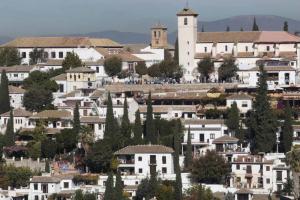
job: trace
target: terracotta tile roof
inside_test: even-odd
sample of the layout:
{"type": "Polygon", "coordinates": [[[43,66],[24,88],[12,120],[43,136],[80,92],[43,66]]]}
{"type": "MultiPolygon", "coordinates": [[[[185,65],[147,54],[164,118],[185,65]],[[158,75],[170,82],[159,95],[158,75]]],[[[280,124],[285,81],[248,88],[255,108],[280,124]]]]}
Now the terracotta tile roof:
{"type": "Polygon", "coordinates": [[[81,117],[80,120],[81,123],[105,123],[106,119],[105,118],[101,118],[98,116],[88,116],[86,117],[81,117]]]}
{"type": "Polygon", "coordinates": [[[244,57],[245,58],[250,57],[254,57],[254,52],[238,52],[237,57],[244,57]]]}
{"type": "Polygon", "coordinates": [[[65,73],[63,74],[61,74],[51,78],[51,80],[60,81],[66,81],[67,79],[67,74],[65,73]]]}
{"type": "Polygon", "coordinates": [[[289,51],[285,51],[287,52],[281,52],[279,53],[279,57],[286,58],[293,58],[297,57],[297,52],[289,51]]]}
{"type": "Polygon", "coordinates": [[[251,43],[257,40],[258,40],[259,36],[260,36],[261,32],[198,32],[197,38],[197,42],[200,43],[243,43],[241,42],[247,43],[247,42],[251,43]]]}
{"type": "Polygon", "coordinates": [[[243,188],[235,192],[237,194],[253,194],[253,191],[250,190],[245,188],[243,188]]]}
{"type": "MultiPolygon", "coordinates": [[[[196,112],[196,106],[194,105],[153,105],[153,113],[167,113],[171,111],[175,111],[190,112],[196,112]]],[[[147,111],[147,107],[146,105],[142,105],[138,107],[141,113],[146,113],[147,111]]]]}
{"type": "Polygon", "coordinates": [[[9,92],[9,94],[24,94],[25,92],[25,90],[19,87],[15,87],[15,86],[10,85],[8,86],[9,92]]]}
{"type": "Polygon", "coordinates": [[[133,55],[133,54],[126,52],[121,52],[121,53],[114,55],[122,59],[123,62],[142,62],[145,60],[138,58],[139,57],[133,55]]]}
{"type": "Polygon", "coordinates": [[[168,28],[160,23],[158,23],[156,24],[155,25],[150,28],[152,29],[166,29],[168,28]]]}
{"type": "Polygon", "coordinates": [[[90,98],[92,98],[93,99],[102,97],[103,95],[103,94],[107,91],[98,89],[94,91],[90,96],[90,98]]]}
{"type": "Polygon", "coordinates": [[[196,53],[195,55],[195,59],[202,59],[208,57],[212,57],[212,54],[210,53],[196,53]]]}
{"type": "Polygon", "coordinates": [[[243,93],[241,94],[234,94],[227,97],[226,99],[231,100],[251,100],[255,97],[253,97],[247,94],[243,93]]]}
{"type": "Polygon", "coordinates": [[[103,56],[105,57],[109,55],[109,53],[107,49],[103,48],[94,48],[95,50],[103,56]]]}
{"type": "Polygon", "coordinates": [[[273,52],[259,52],[258,57],[260,57],[267,60],[271,58],[274,58],[275,57],[275,53],[273,52]]]}
{"type": "Polygon", "coordinates": [[[31,180],[29,181],[32,183],[59,183],[60,181],[60,179],[56,177],[50,176],[33,176],[31,180]]]}
{"type": "MultiPolygon", "coordinates": [[[[296,69],[292,68],[294,67],[288,66],[265,66],[264,69],[266,71],[296,71],[296,69]]],[[[249,71],[259,71],[259,67],[255,67],[248,70],[249,71]]]]}
{"type": "Polygon", "coordinates": [[[174,152],[172,148],[161,145],[138,145],[134,146],[128,146],[114,153],[116,155],[124,155],[141,154],[146,154],[151,153],[155,154],[168,153],[172,153],[174,152]]]}
{"type": "Polygon", "coordinates": [[[233,143],[237,143],[238,141],[238,139],[237,138],[226,135],[223,136],[218,138],[216,138],[213,142],[213,144],[222,144],[233,143]]]}
{"type": "MultiPolygon", "coordinates": [[[[141,52],[141,50],[149,46],[148,44],[125,44],[124,46],[124,50],[130,53],[135,54],[141,54],[144,52],[141,52]]],[[[146,52],[148,54],[152,52],[146,52]]]]}
{"type": "Polygon", "coordinates": [[[196,12],[189,8],[186,8],[182,9],[179,13],[178,11],[177,16],[198,16],[198,14],[196,12]]]}
{"type": "Polygon", "coordinates": [[[2,67],[0,67],[0,71],[1,73],[4,69],[7,72],[28,72],[28,73],[32,71],[34,68],[34,66],[22,65],[18,65],[18,66],[2,67]]]}
{"type": "Polygon", "coordinates": [[[101,38],[76,37],[20,37],[7,43],[1,46],[17,47],[22,48],[32,48],[30,47],[43,48],[52,47],[61,48],[70,47],[68,48],[75,47],[122,47],[122,45],[116,42],[109,39],[101,38]]]}
{"type": "Polygon", "coordinates": [[[183,122],[186,125],[202,125],[217,124],[224,124],[224,120],[222,119],[184,119],[183,122]]]}
{"type": "MultiPolygon", "coordinates": [[[[18,109],[14,109],[13,112],[13,116],[16,117],[28,117],[32,116],[32,113],[23,109],[19,108],[18,109]]],[[[7,112],[0,115],[2,117],[9,117],[10,115],[10,111],[7,112]]]]}
{"type": "Polygon", "coordinates": [[[68,119],[72,119],[72,116],[70,112],[66,110],[46,110],[42,111],[32,116],[31,118],[36,119],[42,119],[55,118],[68,119]]]}
{"type": "Polygon", "coordinates": [[[262,31],[259,38],[254,42],[259,43],[300,43],[300,37],[293,35],[285,31],[262,31]]]}
{"type": "MultiPolygon", "coordinates": [[[[152,96],[152,100],[172,99],[182,100],[183,99],[190,99],[188,100],[200,99],[207,96],[207,93],[205,92],[168,92],[164,93],[152,93],[151,98],[152,96]]],[[[146,96],[145,98],[147,98],[146,96]]]]}
{"type": "Polygon", "coordinates": [[[66,73],[93,73],[96,71],[87,67],[75,67],[77,68],[73,68],[66,71],[66,73]]]}

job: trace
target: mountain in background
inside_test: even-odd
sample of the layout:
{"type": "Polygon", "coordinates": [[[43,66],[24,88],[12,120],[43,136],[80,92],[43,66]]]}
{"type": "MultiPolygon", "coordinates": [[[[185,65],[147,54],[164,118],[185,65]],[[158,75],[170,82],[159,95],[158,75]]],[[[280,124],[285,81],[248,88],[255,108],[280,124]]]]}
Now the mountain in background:
{"type": "MultiPolygon", "coordinates": [[[[287,21],[289,26],[289,32],[294,33],[300,31],[300,21],[288,18],[278,16],[268,15],[243,15],[218,20],[212,21],[198,21],[198,29],[200,32],[203,26],[205,32],[212,32],[225,31],[227,26],[229,26],[231,31],[240,31],[241,27],[245,31],[251,31],[254,17],[255,17],[260,30],[271,31],[282,31],[284,22],[287,21]]],[[[70,34],[67,36],[81,36],[105,38],[109,38],[123,44],[142,43],[150,43],[150,29],[148,33],[143,33],[127,32],[117,31],[111,30],[113,31],[106,31],[94,32],[82,34],[70,34]]],[[[169,32],[168,38],[170,44],[174,44],[177,36],[177,32],[169,32]]],[[[12,39],[8,37],[0,37],[0,45],[12,39]]]]}

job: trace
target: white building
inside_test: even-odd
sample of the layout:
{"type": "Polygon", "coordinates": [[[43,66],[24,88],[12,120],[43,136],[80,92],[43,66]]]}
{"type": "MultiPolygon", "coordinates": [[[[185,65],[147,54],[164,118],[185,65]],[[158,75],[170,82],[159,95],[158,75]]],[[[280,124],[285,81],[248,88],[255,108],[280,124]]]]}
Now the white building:
{"type": "MultiPolygon", "coordinates": [[[[23,81],[27,78],[28,78],[30,73],[35,70],[37,70],[37,67],[29,66],[20,65],[20,66],[1,67],[0,68],[0,73],[2,73],[3,70],[5,70],[8,80],[11,85],[13,85],[17,86],[22,85],[23,81]]],[[[0,75],[1,78],[1,74],[0,75]]]]}
{"type": "MultiPolygon", "coordinates": [[[[14,126],[14,130],[15,132],[23,128],[26,128],[30,126],[29,118],[32,116],[32,113],[23,109],[17,108],[19,109],[14,109],[13,112],[14,126]]],[[[4,113],[0,115],[0,132],[4,133],[6,129],[7,124],[10,117],[10,111],[5,113],[4,113]]]]}
{"type": "Polygon", "coordinates": [[[284,60],[288,59],[291,67],[299,68],[300,62],[300,38],[287,32],[281,31],[267,31],[245,32],[198,32],[197,28],[198,14],[189,8],[185,8],[177,14],[178,22],[178,33],[179,55],[179,64],[183,66],[184,70],[184,80],[189,81],[197,80],[199,75],[197,68],[197,63],[206,57],[211,57],[215,64],[215,72],[211,76],[212,81],[218,80],[217,70],[226,58],[232,57],[236,59],[239,70],[247,70],[256,67],[256,62],[262,58],[266,58],[277,60],[284,60]]]}
{"type": "Polygon", "coordinates": [[[165,146],[159,145],[139,145],[135,146],[128,146],[114,153],[120,163],[118,168],[123,175],[137,175],[150,176],[150,170],[153,170],[158,173],[158,177],[162,177],[162,176],[170,174],[174,174],[173,152],[173,149],[165,146]]]}
{"type": "Polygon", "coordinates": [[[247,94],[243,94],[244,93],[240,94],[235,94],[231,95],[226,98],[226,107],[229,108],[231,107],[234,102],[236,102],[238,108],[241,114],[242,115],[244,116],[248,111],[252,109],[253,97],[247,94]]]}
{"type": "Polygon", "coordinates": [[[255,189],[260,190],[266,193],[270,191],[273,192],[279,191],[283,189],[283,185],[286,181],[289,174],[289,169],[283,161],[275,156],[266,156],[250,155],[245,156],[239,156],[231,162],[232,176],[231,174],[230,185],[231,187],[242,188],[255,189]]]}
{"type": "Polygon", "coordinates": [[[17,108],[23,108],[23,99],[25,91],[25,90],[19,87],[14,87],[16,86],[9,85],[8,89],[9,89],[10,104],[11,106],[12,107],[16,109],[17,108]]]}

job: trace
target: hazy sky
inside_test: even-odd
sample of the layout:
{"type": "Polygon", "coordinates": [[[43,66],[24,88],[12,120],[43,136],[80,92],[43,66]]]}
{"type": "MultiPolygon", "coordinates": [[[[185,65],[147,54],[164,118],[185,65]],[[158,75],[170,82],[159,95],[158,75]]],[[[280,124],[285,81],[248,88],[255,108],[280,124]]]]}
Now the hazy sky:
{"type": "MultiPolygon", "coordinates": [[[[31,35],[56,34],[81,33],[106,30],[132,31],[139,32],[148,32],[150,26],[159,21],[168,26],[170,31],[176,30],[176,12],[185,6],[187,0],[0,0],[0,35],[10,36],[31,35]]],[[[199,19],[209,21],[237,15],[248,14],[269,14],[282,16],[300,20],[300,0],[189,0],[189,6],[200,14],[199,19]]]]}

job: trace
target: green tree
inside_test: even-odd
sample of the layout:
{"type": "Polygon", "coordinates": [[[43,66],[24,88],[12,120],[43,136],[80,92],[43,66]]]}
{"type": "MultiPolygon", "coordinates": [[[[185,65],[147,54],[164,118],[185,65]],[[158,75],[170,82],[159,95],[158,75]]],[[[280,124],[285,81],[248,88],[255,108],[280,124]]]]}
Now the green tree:
{"type": "Polygon", "coordinates": [[[73,111],[73,129],[74,133],[78,136],[79,135],[81,126],[80,125],[80,121],[79,106],[77,102],[73,111]]]}
{"type": "Polygon", "coordinates": [[[181,142],[181,131],[180,133],[181,128],[181,124],[179,120],[178,121],[174,129],[174,167],[175,172],[176,176],[175,185],[174,191],[175,189],[174,195],[175,193],[174,198],[176,200],[182,200],[182,187],[181,172],[179,163],[179,159],[181,142]]]}
{"type": "Polygon", "coordinates": [[[106,187],[103,200],[113,200],[114,198],[114,188],[113,184],[114,186],[113,174],[111,173],[109,173],[107,180],[105,185],[106,187]]]}
{"type": "Polygon", "coordinates": [[[146,70],[148,70],[146,65],[145,62],[139,62],[135,67],[135,69],[136,73],[140,75],[140,76],[145,75],[146,75],[148,71],[146,70]]]}
{"type": "Polygon", "coordinates": [[[0,114],[7,112],[10,110],[10,101],[8,85],[8,80],[5,69],[3,70],[1,74],[0,92],[0,114]]]}
{"type": "Polygon", "coordinates": [[[145,178],[147,179],[143,179],[139,185],[137,189],[136,194],[135,200],[149,200],[155,196],[155,191],[153,191],[153,187],[151,186],[149,178],[145,178]]]}
{"type": "Polygon", "coordinates": [[[191,137],[190,126],[188,130],[187,143],[187,148],[185,158],[185,168],[190,169],[191,166],[193,161],[193,157],[192,148],[191,137]]]}
{"type": "Polygon", "coordinates": [[[195,186],[187,190],[185,196],[184,200],[217,200],[213,195],[212,191],[208,188],[204,187],[206,186],[199,185],[195,186]]]}
{"type": "Polygon", "coordinates": [[[242,28],[241,26],[240,31],[243,32],[244,30],[243,26],[242,28]]]}
{"type": "Polygon", "coordinates": [[[229,165],[223,157],[216,152],[214,151],[207,151],[207,153],[199,158],[194,160],[192,167],[191,173],[191,177],[193,181],[197,183],[216,184],[220,184],[225,182],[225,178],[229,175],[230,171],[230,167],[229,165]]]}
{"type": "Polygon", "coordinates": [[[148,68],[148,75],[152,77],[161,77],[162,75],[160,69],[160,65],[158,64],[154,64],[148,68]]]}
{"type": "Polygon", "coordinates": [[[288,32],[289,30],[288,26],[288,22],[286,21],[284,22],[283,31],[284,31],[288,32]]]}
{"type": "Polygon", "coordinates": [[[86,163],[89,168],[90,171],[94,173],[104,173],[110,171],[111,165],[111,161],[113,157],[113,153],[112,148],[108,139],[103,139],[105,140],[100,140],[94,143],[94,144],[91,148],[91,149],[87,154],[86,163]]]}
{"type": "Polygon", "coordinates": [[[231,57],[232,58],[226,58],[220,67],[219,66],[218,72],[219,76],[219,80],[222,81],[231,82],[233,77],[235,77],[238,69],[236,64],[235,63],[235,59],[231,57]]]}
{"type": "Polygon", "coordinates": [[[125,143],[121,146],[130,144],[131,138],[131,127],[128,115],[128,107],[127,98],[125,98],[123,108],[123,114],[121,123],[121,127],[120,131],[122,136],[124,139],[123,139],[125,143]]]}
{"type": "Polygon", "coordinates": [[[175,46],[174,57],[174,61],[177,63],[179,63],[179,51],[178,42],[178,38],[177,36],[175,43],[174,48],[175,46]]]}
{"type": "Polygon", "coordinates": [[[225,199],[226,200],[235,200],[235,195],[233,193],[229,192],[227,194],[226,192],[225,199]]]}
{"type": "Polygon", "coordinates": [[[35,112],[39,112],[43,110],[52,109],[53,107],[52,103],[53,99],[53,96],[51,91],[40,87],[34,87],[27,90],[26,91],[24,95],[23,102],[24,106],[26,109],[27,110],[35,112]]]}
{"type": "Polygon", "coordinates": [[[43,51],[45,50],[43,49],[34,48],[32,52],[29,53],[30,60],[29,63],[31,65],[37,65],[35,64],[46,62],[46,58],[45,54],[47,54],[43,51]]]}
{"type": "Polygon", "coordinates": [[[147,109],[146,122],[146,132],[145,137],[146,141],[151,143],[152,144],[156,144],[157,142],[156,134],[155,130],[155,126],[153,118],[153,110],[152,105],[151,92],[149,92],[149,94],[147,102],[147,109]]]}
{"type": "Polygon", "coordinates": [[[141,121],[140,114],[139,110],[137,110],[135,114],[135,122],[133,128],[134,137],[133,138],[133,143],[137,145],[139,144],[143,144],[143,137],[142,139],[143,133],[143,129],[141,121]]]}
{"type": "Polygon", "coordinates": [[[239,110],[235,101],[231,106],[231,107],[228,111],[227,120],[226,118],[225,123],[231,133],[235,136],[238,132],[240,127],[239,123],[240,121],[240,117],[239,110]]]}
{"type": "Polygon", "coordinates": [[[82,190],[78,189],[80,190],[77,190],[75,191],[74,200],[85,200],[84,197],[82,190]]]}
{"type": "Polygon", "coordinates": [[[97,198],[96,194],[87,192],[87,193],[84,194],[84,200],[97,200],[97,198]]]}
{"type": "Polygon", "coordinates": [[[214,63],[211,58],[212,57],[205,57],[204,59],[198,62],[198,68],[197,68],[199,73],[201,74],[201,78],[203,82],[207,82],[209,79],[211,73],[214,72],[214,63]]]}
{"type": "Polygon", "coordinates": [[[75,134],[72,129],[62,129],[59,134],[56,135],[57,148],[58,152],[63,153],[69,152],[73,151],[76,147],[77,143],[77,139],[75,135],[75,134]]]}
{"type": "Polygon", "coordinates": [[[253,22],[252,32],[253,31],[259,31],[259,26],[258,26],[256,21],[256,17],[254,17],[253,22]]]}
{"type": "Polygon", "coordinates": [[[36,159],[41,157],[41,142],[39,141],[37,142],[31,142],[27,144],[29,157],[33,159],[36,159]]]}
{"type": "Polygon", "coordinates": [[[183,73],[181,66],[177,63],[171,58],[167,58],[159,64],[160,77],[167,78],[176,79],[180,79],[182,77],[183,73]]]}
{"type": "Polygon", "coordinates": [[[7,47],[3,47],[5,48],[0,48],[0,66],[10,66],[19,65],[21,64],[21,60],[18,49],[17,48],[7,47]]]}
{"type": "Polygon", "coordinates": [[[123,194],[123,190],[124,184],[123,186],[121,175],[119,171],[116,176],[116,181],[114,191],[115,196],[114,197],[115,200],[123,200],[124,198],[123,194]]]}
{"type": "Polygon", "coordinates": [[[41,146],[41,155],[43,158],[47,158],[52,159],[55,157],[57,150],[57,146],[56,141],[55,141],[51,139],[44,139],[43,141],[42,139],[41,146]]]}
{"type": "Polygon", "coordinates": [[[287,103],[284,110],[284,121],[282,127],[282,136],[281,140],[283,148],[283,151],[286,153],[290,151],[291,149],[292,144],[293,140],[293,129],[292,122],[293,124],[292,115],[292,110],[289,104],[290,103],[287,103]]]}
{"type": "Polygon", "coordinates": [[[5,170],[7,176],[9,181],[9,185],[13,188],[18,188],[22,186],[23,187],[27,186],[29,182],[30,178],[32,175],[32,173],[30,169],[26,167],[16,167],[12,165],[7,165],[9,166],[6,166],[4,170],[5,170]]]}
{"type": "Polygon", "coordinates": [[[267,94],[268,85],[267,84],[267,75],[265,71],[263,66],[260,66],[260,73],[259,77],[257,93],[255,97],[255,100],[253,104],[253,109],[250,115],[247,125],[249,130],[250,136],[250,141],[252,152],[271,152],[275,146],[276,140],[276,134],[278,125],[276,117],[272,110],[269,102],[269,98],[267,94]]]}
{"type": "Polygon", "coordinates": [[[120,58],[116,56],[111,56],[113,57],[106,58],[104,64],[104,69],[106,73],[109,77],[114,77],[120,73],[122,69],[122,62],[121,58],[120,58]]]}
{"type": "Polygon", "coordinates": [[[81,60],[78,55],[74,52],[68,52],[65,58],[62,63],[62,66],[64,70],[69,70],[69,69],[83,66],[83,64],[81,60]]]}
{"type": "Polygon", "coordinates": [[[46,159],[45,164],[45,171],[46,173],[50,173],[51,171],[50,163],[48,159],[46,159]]]}
{"type": "Polygon", "coordinates": [[[42,88],[46,90],[50,90],[51,92],[55,92],[59,89],[57,84],[54,80],[50,80],[50,78],[49,74],[44,72],[38,71],[33,71],[35,72],[31,72],[28,78],[25,79],[23,84],[25,89],[29,89],[31,88],[38,87],[42,88]]]}
{"type": "Polygon", "coordinates": [[[5,130],[6,143],[5,141],[6,146],[13,146],[15,143],[15,138],[14,127],[14,123],[13,110],[11,110],[10,113],[10,117],[7,122],[6,131],[5,130]]]}

